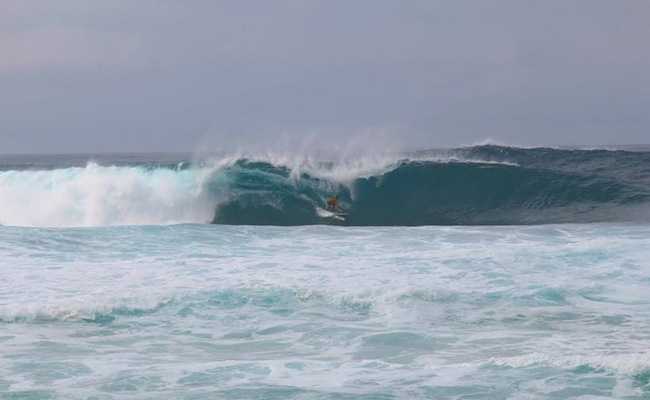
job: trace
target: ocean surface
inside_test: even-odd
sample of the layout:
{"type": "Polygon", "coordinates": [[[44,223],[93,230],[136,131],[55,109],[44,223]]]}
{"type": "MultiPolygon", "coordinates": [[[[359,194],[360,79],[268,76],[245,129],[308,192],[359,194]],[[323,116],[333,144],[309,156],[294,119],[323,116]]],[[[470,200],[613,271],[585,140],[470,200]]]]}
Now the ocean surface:
{"type": "Polygon", "coordinates": [[[620,149],[554,149],[484,145],[465,148],[343,156],[280,154],[200,154],[6,155],[0,157],[0,399],[650,399],[650,147],[620,149]],[[338,193],[347,217],[325,211],[324,198],[338,193]]]}

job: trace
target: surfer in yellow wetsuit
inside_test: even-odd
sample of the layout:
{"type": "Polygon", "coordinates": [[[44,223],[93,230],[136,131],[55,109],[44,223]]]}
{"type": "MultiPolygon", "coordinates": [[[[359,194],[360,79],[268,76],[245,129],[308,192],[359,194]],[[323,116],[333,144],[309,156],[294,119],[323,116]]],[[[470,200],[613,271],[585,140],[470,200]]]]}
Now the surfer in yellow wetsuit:
{"type": "Polygon", "coordinates": [[[339,196],[337,195],[327,198],[326,202],[328,211],[329,210],[339,210],[341,209],[339,201],[339,196]]]}

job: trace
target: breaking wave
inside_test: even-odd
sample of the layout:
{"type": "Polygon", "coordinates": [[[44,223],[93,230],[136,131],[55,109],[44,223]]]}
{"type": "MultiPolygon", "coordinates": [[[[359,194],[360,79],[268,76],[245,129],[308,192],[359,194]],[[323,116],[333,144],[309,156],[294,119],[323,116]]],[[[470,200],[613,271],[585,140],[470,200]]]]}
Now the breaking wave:
{"type": "Polygon", "coordinates": [[[480,225],[503,224],[519,225],[573,222],[608,222],[650,219],[650,151],[531,149],[491,145],[483,145],[457,149],[435,150],[332,160],[287,155],[251,156],[223,156],[197,161],[131,163],[89,162],[81,166],[34,167],[32,163],[18,166],[0,165],[0,224],[30,226],[75,226],[154,225],[193,223],[272,225],[334,224],[343,225],[480,225]],[[337,193],[348,217],[342,218],[323,211],[324,198],[337,193]]]}

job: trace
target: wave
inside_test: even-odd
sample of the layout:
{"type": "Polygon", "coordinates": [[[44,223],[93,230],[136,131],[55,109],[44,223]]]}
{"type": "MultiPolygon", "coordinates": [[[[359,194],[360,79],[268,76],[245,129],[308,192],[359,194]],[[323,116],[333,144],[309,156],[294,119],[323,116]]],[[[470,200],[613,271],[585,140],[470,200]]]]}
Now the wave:
{"type": "Polygon", "coordinates": [[[650,220],[650,152],[615,150],[568,150],[545,148],[522,148],[493,145],[482,145],[456,149],[430,150],[396,154],[370,154],[356,158],[330,159],[290,155],[228,155],[197,161],[146,163],[132,161],[132,165],[102,165],[92,162],[79,166],[34,169],[6,166],[0,167],[0,223],[6,225],[35,226],[90,226],[195,223],[269,225],[335,224],[340,225],[452,225],[535,224],[574,222],[604,222],[650,220]],[[322,212],[325,197],[337,193],[348,216],[342,219],[322,212]]]}
{"type": "MultiPolygon", "coordinates": [[[[437,309],[437,304],[453,304],[463,316],[454,319],[456,324],[470,326],[481,325],[491,321],[502,326],[542,326],[560,321],[622,325],[628,324],[628,316],[614,317],[585,309],[580,314],[567,311],[564,307],[590,300],[583,293],[594,290],[586,287],[561,288],[550,286],[537,286],[505,291],[477,290],[459,291],[440,286],[435,288],[415,285],[408,285],[346,291],[339,288],[327,288],[259,285],[246,285],[211,289],[179,289],[153,294],[132,294],[124,297],[124,292],[109,294],[100,296],[81,293],[73,297],[40,295],[38,301],[0,304],[0,323],[25,323],[55,321],[74,321],[106,324],[122,318],[140,317],[158,313],[164,313],[185,316],[195,313],[201,314],[248,308],[265,309],[271,312],[286,310],[297,310],[314,307],[329,310],[339,314],[353,316],[379,316],[393,313],[395,306],[404,309],[429,305],[437,309]],[[502,309],[496,316],[492,313],[487,314],[479,310],[492,310],[496,308],[502,309]],[[464,307],[478,312],[465,315],[464,307]],[[510,307],[512,312],[502,311],[510,307]]],[[[600,303],[617,304],[615,299],[601,299],[600,303]]],[[[642,306],[648,302],[643,301],[635,305],[642,306]]]]}
{"type": "Polygon", "coordinates": [[[209,194],[205,192],[206,183],[210,178],[211,170],[163,166],[102,166],[90,161],[85,167],[73,167],[48,170],[11,170],[0,172],[0,223],[7,225],[48,227],[130,225],[153,225],[183,223],[200,223],[209,222],[213,214],[213,204],[209,194]]]}
{"type": "Polygon", "coordinates": [[[494,357],[482,364],[483,367],[493,365],[514,368],[521,368],[535,366],[548,366],[554,368],[572,370],[577,373],[600,372],[615,372],[624,375],[630,376],[643,381],[643,384],[647,384],[650,371],[650,357],[646,354],[631,354],[576,356],[554,356],[541,353],[531,353],[525,355],[509,357],[494,357]]]}

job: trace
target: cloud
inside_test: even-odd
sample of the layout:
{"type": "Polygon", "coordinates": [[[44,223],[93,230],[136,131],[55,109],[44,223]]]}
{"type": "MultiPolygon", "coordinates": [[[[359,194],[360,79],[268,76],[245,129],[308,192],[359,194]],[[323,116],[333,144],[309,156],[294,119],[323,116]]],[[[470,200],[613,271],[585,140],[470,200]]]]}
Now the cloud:
{"type": "Polygon", "coordinates": [[[95,67],[100,65],[115,67],[126,67],[138,65],[142,61],[139,55],[137,41],[125,34],[115,33],[93,32],[76,28],[47,27],[0,36],[0,71],[10,71],[49,70],[76,71],[95,67]]]}
{"type": "Polygon", "coordinates": [[[365,146],[374,140],[381,146],[451,146],[492,137],[497,140],[518,143],[546,143],[647,142],[650,52],[645,51],[650,40],[649,0],[548,2],[499,0],[473,3],[419,0],[400,3],[388,0],[307,0],[230,2],[208,1],[182,2],[174,0],[105,2],[32,0],[0,3],[0,77],[4,85],[0,97],[0,133],[14,141],[16,148],[33,149],[33,142],[82,149],[173,150],[200,147],[266,147],[274,145],[323,148],[345,142],[347,147],[365,146]]]}

